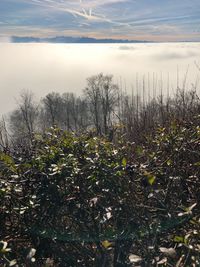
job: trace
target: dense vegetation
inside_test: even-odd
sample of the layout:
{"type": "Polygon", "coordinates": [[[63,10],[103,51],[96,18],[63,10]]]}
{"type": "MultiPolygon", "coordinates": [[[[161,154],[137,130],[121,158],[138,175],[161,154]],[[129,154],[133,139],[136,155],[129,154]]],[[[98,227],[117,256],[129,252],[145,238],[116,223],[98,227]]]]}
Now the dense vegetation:
{"type": "MultiPolygon", "coordinates": [[[[200,266],[200,132],[199,99],[195,91],[189,92],[179,91],[175,98],[163,100],[162,96],[139,105],[137,101],[131,106],[128,97],[125,107],[118,109],[117,120],[113,117],[117,110],[114,101],[112,107],[107,105],[103,96],[90,103],[91,113],[95,115],[95,107],[102,111],[93,117],[92,127],[62,130],[56,118],[51,128],[35,131],[30,128],[30,116],[24,116],[21,124],[14,124],[25,130],[9,143],[5,128],[1,131],[0,174],[0,238],[0,266],[43,266],[90,267],[160,266],[200,266]],[[22,138],[27,141],[22,146],[22,138]]],[[[21,104],[21,115],[35,114],[28,108],[24,110],[21,104]]],[[[112,90],[117,90],[110,81],[112,90]]],[[[103,82],[102,88],[109,85],[103,82]]],[[[91,78],[99,80],[99,76],[91,78]]]]}
{"type": "Polygon", "coordinates": [[[189,119],[199,112],[198,83],[192,84],[190,88],[186,90],[186,76],[181,87],[177,87],[174,94],[170,94],[169,86],[166,88],[163,84],[162,80],[157,80],[153,77],[153,81],[143,78],[142,81],[137,80],[131,94],[127,94],[126,89],[121,85],[114,84],[112,75],[108,75],[98,74],[87,79],[87,85],[83,92],[82,96],[77,96],[73,93],[67,93],[61,94],[54,92],[48,94],[40,101],[35,101],[34,95],[30,92],[23,92],[19,98],[17,107],[10,115],[6,123],[6,128],[4,122],[0,123],[0,147],[5,148],[8,144],[8,138],[12,144],[16,144],[24,146],[25,144],[30,145],[33,132],[37,132],[44,133],[47,128],[56,126],[64,130],[81,134],[92,130],[95,135],[108,137],[112,142],[117,136],[125,134],[128,140],[137,142],[142,141],[144,136],[148,133],[154,131],[158,124],[164,127],[169,120],[176,119],[181,120],[189,119]],[[149,89],[149,84],[153,85],[149,89]]]}

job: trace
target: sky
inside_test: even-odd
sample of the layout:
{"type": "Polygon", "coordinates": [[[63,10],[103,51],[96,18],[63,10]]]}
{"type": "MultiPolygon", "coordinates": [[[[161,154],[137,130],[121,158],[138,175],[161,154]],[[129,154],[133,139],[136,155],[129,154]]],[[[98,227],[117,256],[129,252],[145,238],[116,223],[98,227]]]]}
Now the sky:
{"type": "Polygon", "coordinates": [[[56,36],[70,36],[104,38],[156,41],[200,41],[200,0],[0,0],[0,42],[9,41],[11,36],[55,37],[56,36]]]}

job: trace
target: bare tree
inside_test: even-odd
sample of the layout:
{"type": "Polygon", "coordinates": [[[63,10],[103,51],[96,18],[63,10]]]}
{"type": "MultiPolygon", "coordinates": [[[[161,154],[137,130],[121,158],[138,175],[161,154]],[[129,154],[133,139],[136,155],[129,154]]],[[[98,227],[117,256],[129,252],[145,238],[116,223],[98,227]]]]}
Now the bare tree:
{"type": "Polygon", "coordinates": [[[87,86],[84,91],[85,95],[88,100],[90,108],[90,110],[97,133],[98,134],[103,134],[101,133],[107,134],[109,126],[112,124],[112,113],[116,104],[118,87],[117,85],[113,83],[112,79],[113,79],[112,75],[103,75],[101,72],[100,74],[93,76],[89,77],[87,80],[87,86]]]}
{"type": "Polygon", "coordinates": [[[17,140],[21,139],[22,142],[25,136],[29,141],[32,139],[33,135],[37,128],[37,121],[39,113],[38,110],[38,106],[34,101],[34,97],[32,93],[27,91],[26,91],[21,94],[19,99],[18,102],[18,107],[11,113],[10,118],[10,127],[13,139],[17,140]]]}
{"type": "Polygon", "coordinates": [[[7,129],[6,124],[4,117],[3,117],[1,121],[0,122],[0,151],[8,151],[9,147],[9,138],[7,129]]]}
{"type": "Polygon", "coordinates": [[[61,120],[62,107],[63,105],[62,99],[59,93],[52,92],[52,93],[47,94],[45,98],[42,101],[43,105],[43,109],[42,114],[43,114],[42,118],[42,122],[45,123],[45,128],[48,127],[58,125],[56,126],[60,126],[61,120]]]}

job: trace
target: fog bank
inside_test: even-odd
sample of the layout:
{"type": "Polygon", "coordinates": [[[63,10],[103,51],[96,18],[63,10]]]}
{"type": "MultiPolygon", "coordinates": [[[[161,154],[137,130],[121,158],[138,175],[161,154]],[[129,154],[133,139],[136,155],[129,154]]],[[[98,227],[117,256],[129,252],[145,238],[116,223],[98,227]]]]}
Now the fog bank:
{"type": "Polygon", "coordinates": [[[86,84],[86,78],[101,72],[114,75],[114,81],[129,92],[133,90],[136,94],[139,87],[140,89],[144,80],[145,86],[152,91],[153,86],[158,95],[161,87],[165,92],[168,88],[171,93],[177,86],[182,87],[187,72],[186,88],[191,89],[192,84],[198,83],[198,79],[200,72],[194,63],[200,64],[200,43],[181,43],[123,44],[22,44],[0,43],[0,115],[13,110],[16,105],[16,100],[22,90],[31,90],[39,99],[51,91],[66,92],[75,92],[77,95],[81,93],[86,84]]]}

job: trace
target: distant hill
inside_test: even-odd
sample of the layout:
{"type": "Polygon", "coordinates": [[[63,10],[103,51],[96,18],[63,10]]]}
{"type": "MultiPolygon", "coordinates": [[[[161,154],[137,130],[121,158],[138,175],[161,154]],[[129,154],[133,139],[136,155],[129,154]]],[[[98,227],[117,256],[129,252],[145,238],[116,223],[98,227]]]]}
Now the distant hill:
{"type": "Polygon", "coordinates": [[[146,43],[150,41],[147,41],[129,40],[123,39],[100,39],[85,37],[73,37],[61,36],[46,38],[28,37],[26,37],[12,36],[11,39],[13,43],[146,43]]]}

